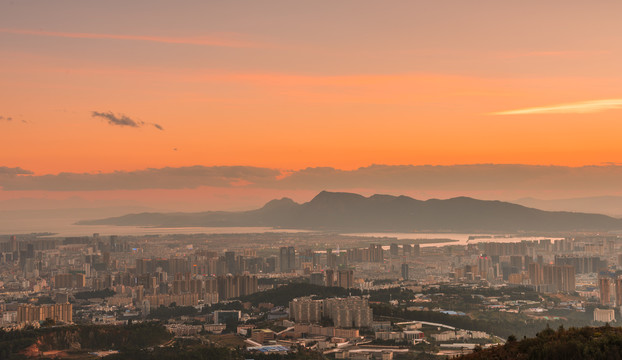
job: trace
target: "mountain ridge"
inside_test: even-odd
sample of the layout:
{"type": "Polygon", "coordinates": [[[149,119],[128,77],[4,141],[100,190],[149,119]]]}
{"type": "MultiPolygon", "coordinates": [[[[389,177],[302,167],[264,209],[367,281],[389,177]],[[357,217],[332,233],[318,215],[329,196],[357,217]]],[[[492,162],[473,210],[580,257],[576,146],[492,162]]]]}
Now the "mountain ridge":
{"type": "Polygon", "coordinates": [[[84,220],[77,223],[83,225],[121,225],[167,227],[217,226],[221,227],[254,226],[339,231],[454,231],[593,231],[622,230],[622,220],[599,214],[541,210],[512,203],[495,200],[480,200],[464,196],[447,199],[418,200],[407,196],[398,196],[378,194],[367,197],[355,193],[322,191],[309,201],[299,204],[288,198],[271,200],[262,207],[254,210],[233,212],[217,211],[186,213],[148,213],[130,214],[118,217],[94,220],[84,220]]]}

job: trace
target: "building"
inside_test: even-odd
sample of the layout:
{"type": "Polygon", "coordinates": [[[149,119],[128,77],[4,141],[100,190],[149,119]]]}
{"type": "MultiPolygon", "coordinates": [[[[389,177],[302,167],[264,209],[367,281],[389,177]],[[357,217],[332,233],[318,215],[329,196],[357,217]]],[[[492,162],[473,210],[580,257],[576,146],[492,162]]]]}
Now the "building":
{"type": "Polygon", "coordinates": [[[235,321],[235,322],[239,321],[239,320],[241,316],[241,311],[237,310],[216,310],[218,311],[214,311],[214,323],[217,324],[225,324],[230,321],[235,321]]]}
{"type": "Polygon", "coordinates": [[[333,320],[335,328],[352,328],[371,327],[373,320],[373,313],[366,298],[357,297],[339,298],[332,298],[320,300],[315,300],[309,297],[293,299],[290,303],[290,318],[296,322],[305,323],[319,323],[323,317],[333,320]]]}
{"type": "Polygon", "coordinates": [[[405,263],[401,265],[401,269],[402,279],[405,280],[409,280],[409,267],[407,263],[405,263]]]}
{"type": "Polygon", "coordinates": [[[235,252],[233,251],[228,251],[224,253],[225,258],[226,270],[227,273],[234,275],[238,273],[235,259],[235,252]]]}
{"type": "Polygon", "coordinates": [[[256,276],[244,275],[233,275],[229,274],[224,276],[219,276],[217,279],[218,297],[220,300],[224,300],[228,299],[252,294],[258,291],[258,284],[256,276]]]}
{"type": "Polygon", "coordinates": [[[296,322],[305,323],[313,323],[320,322],[322,318],[324,310],[323,300],[315,300],[309,297],[302,298],[298,298],[291,300],[289,304],[290,314],[290,319],[292,319],[296,322]]]}
{"type": "Polygon", "coordinates": [[[48,320],[52,320],[56,322],[72,323],[72,304],[68,303],[64,304],[43,305],[39,306],[29,304],[19,305],[17,312],[17,322],[23,323],[48,320]]]}
{"type": "Polygon", "coordinates": [[[488,272],[491,267],[492,269],[492,261],[491,257],[484,255],[478,257],[478,271],[481,279],[491,280],[493,279],[488,279],[488,272]]]}
{"type": "Polygon", "coordinates": [[[373,313],[366,298],[354,297],[349,297],[347,298],[332,298],[324,300],[324,315],[332,319],[335,327],[346,328],[352,328],[371,327],[373,320],[373,313]]]}
{"type": "Polygon", "coordinates": [[[533,285],[537,286],[541,284],[542,284],[543,278],[543,273],[541,264],[533,262],[528,264],[528,269],[529,277],[531,285],[533,285]]]}
{"type": "Polygon", "coordinates": [[[287,247],[281,247],[279,252],[280,268],[280,272],[285,273],[290,272],[296,269],[295,262],[295,248],[291,246],[287,247]]]}
{"type": "Polygon", "coordinates": [[[326,327],[315,324],[294,324],[294,333],[299,337],[305,335],[320,336],[333,337],[337,337],[347,339],[354,339],[360,337],[360,333],[358,329],[343,329],[332,327],[333,326],[326,327]]]}
{"type": "Polygon", "coordinates": [[[137,296],[137,300],[141,301],[145,300],[149,302],[150,309],[156,309],[162,306],[164,307],[168,307],[173,303],[178,306],[197,306],[198,304],[199,298],[198,294],[192,294],[188,293],[186,294],[181,294],[177,295],[173,294],[165,294],[149,295],[144,297],[144,298],[137,296]]]}
{"type": "Polygon", "coordinates": [[[594,321],[597,322],[603,322],[607,323],[615,321],[615,311],[612,309],[600,309],[596,308],[595,310],[594,308],[594,321]]]}
{"type": "Polygon", "coordinates": [[[329,287],[333,287],[336,286],[334,276],[334,271],[331,269],[327,269],[325,272],[325,286],[329,287]]]}
{"type": "Polygon", "coordinates": [[[261,344],[265,344],[267,342],[272,341],[276,339],[276,333],[273,331],[269,329],[252,329],[252,332],[251,339],[256,342],[261,344]]]}
{"type": "Polygon", "coordinates": [[[354,273],[352,269],[349,269],[345,270],[339,270],[338,273],[338,285],[339,287],[348,288],[352,288],[354,285],[354,273]]]}
{"type": "Polygon", "coordinates": [[[71,274],[57,274],[54,278],[54,282],[55,288],[59,289],[64,288],[72,288],[73,286],[73,275],[71,274]]]}
{"type": "Polygon", "coordinates": [[[553,265],[547,264],[542,267],[542,285],[548,285],[547,290],[551,292],[575,292],[575,268],[571,265],[553,265]]]}
{"type": "Polygon", "coordinates": [[[383,262],[384,260],[384,254],[382,246],[378,244],[370,244],[369,247],[369,261],[372,262],[383,262]]]}
{"type": "Polygon", "coordinates": [[[600,304],[603,305],[608,305],[610,304],[611,292],[610,293],[611,285],[611,278],[608,276],[599,276],[598,280],[600,299],[600,304]]]}

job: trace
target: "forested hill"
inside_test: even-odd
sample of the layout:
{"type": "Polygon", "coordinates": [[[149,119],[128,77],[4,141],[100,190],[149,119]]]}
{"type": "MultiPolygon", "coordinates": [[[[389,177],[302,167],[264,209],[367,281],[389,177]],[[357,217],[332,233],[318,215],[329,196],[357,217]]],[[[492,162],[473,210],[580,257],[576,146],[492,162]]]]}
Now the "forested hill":
{"type": "Polygon", "coordinates": [[[622,328],[606,326],[596,328],[592,327],[574,328],[566,330],[561,328],[556,331],[548,328],[538,333],[536,337],[517,341],[511,337],[506,344],[488,349],[477,351],[459,358],[463,360],[482,360],[486,359],[507,360],[519,360],[523,359],[544,360],[589,360],[622,359],[622,328]]]}

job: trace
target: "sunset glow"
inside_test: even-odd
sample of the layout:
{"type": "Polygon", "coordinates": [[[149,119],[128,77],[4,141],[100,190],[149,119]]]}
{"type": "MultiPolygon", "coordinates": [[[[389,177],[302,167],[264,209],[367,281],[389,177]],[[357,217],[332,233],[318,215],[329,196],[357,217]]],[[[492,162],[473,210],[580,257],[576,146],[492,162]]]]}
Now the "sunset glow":
{"type": "MultiPolygon", "coordinates": [[[[283,173],[320,166],[350,171],[375,164],[397,165],[513,164],[581,166],[621,161],[622,151],[618,136],[622,131],[621,44],[618,2],[599,6],[577,1],[564,8],[535,2],[507,5],[485,0],[470,7],[458,0],[447,3],[397,2],[391,10],[373,1],[318,2],[298,7],[282,0],[265,4],[194,2],[187,7],[163,1],[95,4],[71,1],[55,2],[1,2],[0,7],[0,73],[3,85],[0,89],[0,166],[25,169],[36,175],[130,172],[151,168],[239,165],[275,169],[283,173]]],[[[15,198],[4,188],[0,199],[15,198]]]]}

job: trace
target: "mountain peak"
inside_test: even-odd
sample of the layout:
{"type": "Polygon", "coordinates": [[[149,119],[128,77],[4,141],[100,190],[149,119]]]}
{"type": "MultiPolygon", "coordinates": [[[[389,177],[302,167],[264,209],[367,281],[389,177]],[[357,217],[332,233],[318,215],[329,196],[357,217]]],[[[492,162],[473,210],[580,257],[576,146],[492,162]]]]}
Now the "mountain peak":
{"type": "Polygon", "coordinates": [[[358,194],[345,192],[332,192],[324,190],[322,191],[311,200],[310,203],[318,202],[331,201],[344,201],[359,200],[363,200],[366,198],[363,196],[358,194]]]}
{"type": "Polygon", "coordinates": [[[291,199],[286,197],[284,197],[280,199],[275,199],[270,201],[263,206],[262,209],[277,209],[288,208],[293,207],[299,205],[299,204],[295,202],[291,199]]]}

